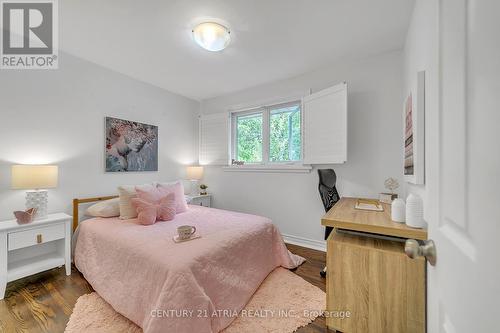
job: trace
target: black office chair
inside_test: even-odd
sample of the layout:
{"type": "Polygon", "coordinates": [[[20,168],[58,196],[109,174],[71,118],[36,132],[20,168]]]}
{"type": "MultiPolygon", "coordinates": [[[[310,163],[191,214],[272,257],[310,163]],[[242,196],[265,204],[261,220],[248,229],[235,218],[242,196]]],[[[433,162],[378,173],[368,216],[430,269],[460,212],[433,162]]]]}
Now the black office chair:
{"type": "MultiPolygon", "coordinates": [[[[337,178],[334,169],[318,169],[319,181],[318,189],[324,206],[325,212],[328,212],[340,199],[339,193],[336,188],[336,180],[337,178]]],[[[327,239],[333,229],[332,227],[326,227],[325,232],[325,240],[327,239]]],[[[326,277],[326,267],[320,272],[321,277],[326,277]]]]}

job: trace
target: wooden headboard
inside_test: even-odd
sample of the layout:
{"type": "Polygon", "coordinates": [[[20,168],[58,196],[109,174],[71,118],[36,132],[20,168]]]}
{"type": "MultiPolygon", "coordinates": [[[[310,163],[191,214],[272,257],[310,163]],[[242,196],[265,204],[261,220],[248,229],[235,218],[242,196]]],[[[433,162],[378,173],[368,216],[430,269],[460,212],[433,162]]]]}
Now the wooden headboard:
{"type": "Polygon", "coordinates": [[[85,198],[79,199],[77,198],[73,199],[73,230],[74,232],[77,227],[79,222],[79,205],[81,204],[95,202],[113,199],[119,197],[117,196],[102,196],[104,197],[99,197],[85,198]]]}

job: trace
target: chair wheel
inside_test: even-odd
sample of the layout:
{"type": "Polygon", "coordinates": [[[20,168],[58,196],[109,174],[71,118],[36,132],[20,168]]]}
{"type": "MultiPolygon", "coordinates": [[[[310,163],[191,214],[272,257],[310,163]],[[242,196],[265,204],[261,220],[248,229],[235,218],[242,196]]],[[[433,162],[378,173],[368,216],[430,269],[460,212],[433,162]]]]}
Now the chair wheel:
{"type": "Polygon", "coordinates": [[[322,278],[326,278],[327,272],[323,270],[321,272],[320,270],[320,275],[322,278]]]}

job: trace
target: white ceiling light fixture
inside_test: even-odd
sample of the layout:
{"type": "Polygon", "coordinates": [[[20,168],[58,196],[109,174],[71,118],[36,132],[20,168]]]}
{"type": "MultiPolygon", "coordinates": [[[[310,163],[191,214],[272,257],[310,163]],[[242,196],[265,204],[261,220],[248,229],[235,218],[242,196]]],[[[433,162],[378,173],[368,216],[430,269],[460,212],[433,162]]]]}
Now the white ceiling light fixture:
{"type": "Polygon", "coordinates": [[[221,51],[227,47],[230,42],[230,30],[226,27],[218,23],[212,22],[204,22],[197,25],[192,31],[193,37],[196,43],[201,47],[209,51],[218,52],[216,51],[221,51]]]}

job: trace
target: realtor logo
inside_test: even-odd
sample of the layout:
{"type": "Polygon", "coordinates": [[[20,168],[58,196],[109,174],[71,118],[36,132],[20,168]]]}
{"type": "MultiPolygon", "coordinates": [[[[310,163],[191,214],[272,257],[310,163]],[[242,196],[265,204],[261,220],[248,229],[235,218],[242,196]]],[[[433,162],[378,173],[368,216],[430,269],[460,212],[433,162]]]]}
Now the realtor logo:
{"type": "Polygon", "coordinates": [[[1,56],[0,69],[58,69],[58,41],[57,0],[33,0],[29,2],[17,0],[0,0],[0,16],[2,32],[2,37],[0,55],[1,56]]]}

